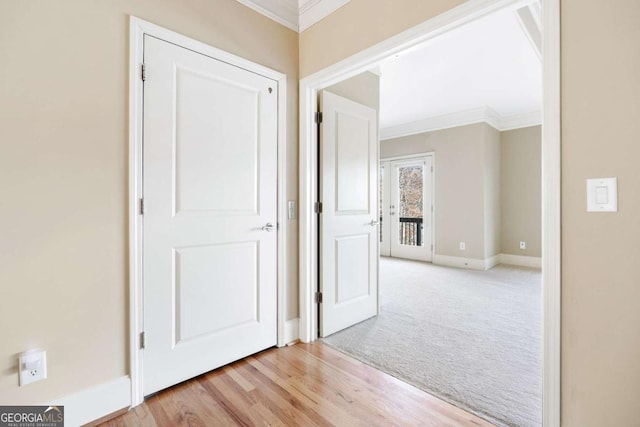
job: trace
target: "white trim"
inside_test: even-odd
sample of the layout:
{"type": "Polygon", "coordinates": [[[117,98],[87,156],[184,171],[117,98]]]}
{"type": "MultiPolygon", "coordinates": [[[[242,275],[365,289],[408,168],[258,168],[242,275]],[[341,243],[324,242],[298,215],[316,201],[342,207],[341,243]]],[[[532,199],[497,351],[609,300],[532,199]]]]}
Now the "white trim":
{"type": "Polygon", "coordinates": [[[299,318],[296,318],[288,320],[284,323],[284,328],[283,339],[284,345],[289,344],[299,339],[299,318]]]}
{"type": "Polygon", "coordinates": [[[541,59],[541,44],[542,34],[539,22],[534,15],[536,8],[535,10],[532,3],[531,5],[518,9],[516,12],[517,19],[524,34],[530,43],[538,58],[541,59]]]}
{"type": "Polygon", "coordinates": [[[527,256],[508,254],[499,254],[499,264],[505,264],[519,266],[537,268],[542,268],[542,257],[537,257],[527,256]]]}
{"type": "MultiPolygon", "coordinates": [[[[313,302],[313,291],[317,288],[316,217],[313,213],[312,204],[315,200],[317,175],[316,165],[317,155],[316,131],[313,118],[317,103],[317,91],[374,67],[383,60],[395,54],[416,48],[422,43],[439,35],[501,9],[510,8],[514,10],[531,1],[503,0],[469,0],[454,8],[427,21],[300,80],[300,135],[299,142],[300,182],[299,257],[300,297],[300,339],[306,343],[317,338],[316,306],[313,302]]],[[[560,13],[559,0],[543,0],[543,141],[542,145],[543,167],[543,427],[560,427],[560,194],[560,13]]]]}
{"type": "Polygon", "coordinates": [[[132,16],[130,20],[129,129],[129,275],[129,334],[131,391],[130,395],[132,407],[141,404],[144,400],[142,384],[143,374],[143,363],[139,337],[143,329],[142,256],[142,217],[139,213],[139,200],[142,196],[142,161],[143,85],[140,76],[140,69],[143,59],[143,37],[147,34],[193,50],[271,79],[277,82],[278,110],[278,202],[278,221],[280,228],[278,234],[278,281],[277,285],[278,299],[278,344],[282,341],[285,321],[286,275],[287,268],[286,245],[287,225],[286,212],[286,114],[287,92],[286,75],[180,34],[132,16]]]}
{"type": "Polygon", "coordinates": [[[519,129],[539,125],[541,125],[542,121],[542,111],[535,111],[533,112],[525,113],[504,118],[501,119],[500,125],[497,129],[500,131],[505,131],[519,129]]]}
{"type": "Polygon", "coordinates": [[[543,403],[543,427],[560,427],[561,423],[561,246],[561,101],[560,75],[561,63],[560,40],[560,0],[542,0],[542,41],[543,99],[542,152],[542,254],[543,332],[543,403]]]}
{"type": "Polygon", "coordinates": [[[317,288],[317,238],[316,234],[317,226],[317,217],[314,213],[313,205],[317,198],[317,164],[318,154],[317,131],[313,125],[312,114],[317,111],[318,85],[312,86],[302,80],[300,84],[300,97],[299,106],[300,110],[299,123],[300,136],[299,141],[299,252],[299,311],[300,321],[299,330],[300,340],[304,342],[310,342],[315,340],[317,336],[317,308],[313,300],[314,293],[317,288]]]}
{"type": "Polygon", "coordinates": [[[350,2],[350,0],[308,0],[300,3],[298,25],[300,33],[326,17],[341,7],[350,2]]]}
{"type": "Polygon", "coordinates": [[[124,376],[116,379],[52,401],[54,405],[64,405],[65,425],[72,426],[78,426],[86,424],[130,406],[131,400],[131,386],[129,376],[124,376]]]}
{"type": "Polygon", "coordinates": [[[286,86],[286,76],[282,75],[278,82],[278,168],[277,172],[278,186],[278,198],[277,202],[278,208],[278,234],[277,249],[278,255],[277,259],[278,293],[278,336],[277,345],[280,347],[286,345],[289,341],[286,332],[287,329],[285,325],[287,301],[287,292],[286,287],[288,282],[287,265],[287,255],[286,248],[288,231],[287,204],[287,180],[286,176],[287,154],[286,146],[287,136],[286,132],[287,128],[287,109],[286,86]]]}
{"type": "Polygon", "coordinates": [[[266,2],[262,2],[251,0],[236,0],[240,3],[250,8],[268,18],[294,31],[298,32],[299,9],[298,9],[296,0],[281,0],[276,2],[272,1],[266,2]],[[265,3],[265,5],[259,4],[261,3],[265,3]]]}
{"type": "Polygon", "coordinates": [[[129,348],[131,387],[131,407],[137,406],[143,402],[142,379],[143,369],[139,338],[143,323],[142,304],[143,299],[142,290],[142,217],[139,213],[139,200],[142,195],[142,149],[143,85],[140,77],[143,52],[144,21],[130,17],[129,103],[129,259],[129,348]]]}
{"type": "Polygon", "coordinates": [[[385,140],[395,138],[439,130],[458,127],[482,122],[486,123],[500,131],[511,130],[533,126],[541,124],[542,115],[541,111],[536,111],[505,117],[500,115],[489,107],[482,107],[458,112],[425,118],[420,120],[384,128],[380,130],[381,140],[385,140]]]}
{"type": "Polygon", "coordinates": [[[382,72],[380,67],[379,65],[371,69],[367,70],[368,72],[378,76],[379,77],[383,76],[382,75],[382,72]]]}
{"type": "Polygon", "coordinates": [[[305,30],[351,1],[352,0],[280,0],[276,1],[268,0],[236,0],[240,3],[250,8],[268,18],[294,31],[301,33],[305,30]]]}
{"type": "Polygon", "coordinates": [[[501,258],[501,254],[498,254],[484,259],[484,270],[488,270],[494,267],[500,263],[501,258]]]}
{"type": "Polygon", "coordinates": [[[392,161],[401,160],[408,160],[420,158],[422,157],[433,156],[435,157],[435,152],[431,151],[432,152],[424,152],[406,155],[394,156],[382,158],[379,159],[380,162],[392,161]]]}
{"type": "Polygon", "coordinates": [[[433,257],[433,264],[436,265],[474,270],[478,270],[482,271],[487,270],[487,266],[490,262],[484,259],[478,259],[434,254],[433,257]]]}

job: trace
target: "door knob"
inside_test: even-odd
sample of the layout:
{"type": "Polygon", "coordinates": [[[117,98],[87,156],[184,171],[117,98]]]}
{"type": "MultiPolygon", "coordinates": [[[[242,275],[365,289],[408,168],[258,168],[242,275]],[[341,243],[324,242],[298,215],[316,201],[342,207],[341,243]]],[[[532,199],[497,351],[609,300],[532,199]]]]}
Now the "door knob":
{"type": "Polygon", "coordinates": [[[374,220],[370,220],[372,221],[368,224],[372,227],[373,227],[379,224],[379,221],[374,220]]]}
{"type": "Polygon", "coordinates": [[[274,226],[273,224],[269,222],[264,226],[261,228],[264,232],[265,231],[269,232],[273,230],[274,226]]]}

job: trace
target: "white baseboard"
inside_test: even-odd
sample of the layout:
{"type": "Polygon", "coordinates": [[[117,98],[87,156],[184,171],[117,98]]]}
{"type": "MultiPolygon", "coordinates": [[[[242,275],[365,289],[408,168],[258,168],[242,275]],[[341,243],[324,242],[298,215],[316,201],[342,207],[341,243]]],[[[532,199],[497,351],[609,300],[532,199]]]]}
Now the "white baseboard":
{"type": "Polygon", "coordinates": [[[484,270],[488,270],[499,264],[501,258],[500,254],[484,259],[484,270]]]}
{"type": "Polygon", "coordinates": [[[476,270],[486,270],[486,260],[449,256],[444,255],[434,254],[432,263],[438,265],[469,269],[476,270]]]}
{"type": "Polygon", "coordinates": [[[535,268],[541,268],[542,262],[541,257],[535,257],[505,254],[500,254],[484,259],[485,260],[459,257],[434,254],[432,263],[438,265],[476,270],[488,270],[499,264],[504,264],[535,268]]]}
{"type": "Polygon", "coordinates": [[[299,339],[299,318],[295,318],[285,322],[284,335],[284,343],[287,344],[299,339]]]}
{"type": "Polygon", "coordinates": [[[518,266],[538,268],[542,268],[542,261],[541,257],[536,257],[526,256],[507,254],[500,254],[500,263],[518,266]]]}
{"type": "Polygon", "coordinates": [[[124,376],[114,380],[104,383],[65,397],[55,400],[53,404],[64,406],[65,425],[74,427],[83,425],[125,408],[128,408],[131,404],[131,382],[129,376],[124,376]]]}

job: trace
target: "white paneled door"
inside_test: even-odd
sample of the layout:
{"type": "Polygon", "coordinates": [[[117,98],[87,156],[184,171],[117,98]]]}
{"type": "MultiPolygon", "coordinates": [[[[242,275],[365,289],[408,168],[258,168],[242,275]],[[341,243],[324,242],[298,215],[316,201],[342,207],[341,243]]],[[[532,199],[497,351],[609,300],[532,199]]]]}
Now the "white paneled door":
{"type": "Polygon", "coordinates": [[[144,204],[143,228],[144,322],[145,343],[143,372],[144,394],[149,394],[269,347],[276,345],[276,283],[277,124],[277,83],[273,80],[150,36],[144,36],[144,53],[146,79],[144,86],[144,163],[143,182],[144,204]]]}
{"type": "Polygon", "coordinates": [[[323,116],[321,127],[320,155],[321,161],[321,200],[323,205],[320,221],[321,237],[320,286],[322,294],[320,313],[320,336],[327,336],[376,315],[378,311],[378,164],[378,137],[376,111],[370,108],[324,90],[321,97],[323,116]]]}

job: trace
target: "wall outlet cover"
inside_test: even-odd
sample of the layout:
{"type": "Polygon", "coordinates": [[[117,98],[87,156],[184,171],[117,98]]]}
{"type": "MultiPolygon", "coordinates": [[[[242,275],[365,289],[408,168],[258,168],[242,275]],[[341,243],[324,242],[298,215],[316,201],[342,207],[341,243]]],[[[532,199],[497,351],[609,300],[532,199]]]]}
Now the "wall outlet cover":
{"type": "Polygon", "coordinates": [[[22,386],[38,381],[43,380],[47,378],[47,374],[46,351],[42,350],[31,350],[19,355],[19,384],[22,386]]]}

